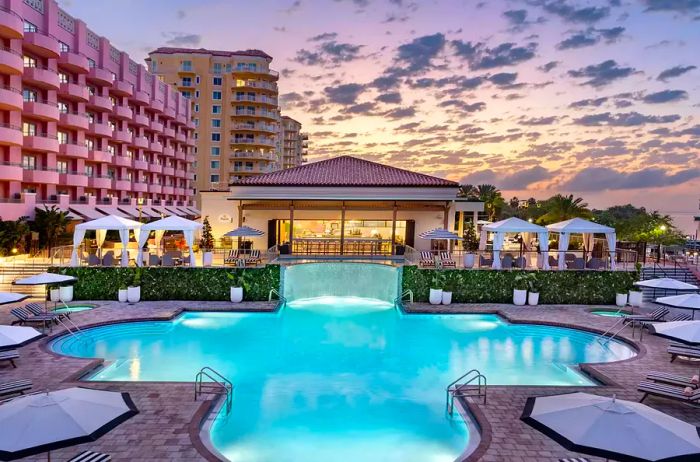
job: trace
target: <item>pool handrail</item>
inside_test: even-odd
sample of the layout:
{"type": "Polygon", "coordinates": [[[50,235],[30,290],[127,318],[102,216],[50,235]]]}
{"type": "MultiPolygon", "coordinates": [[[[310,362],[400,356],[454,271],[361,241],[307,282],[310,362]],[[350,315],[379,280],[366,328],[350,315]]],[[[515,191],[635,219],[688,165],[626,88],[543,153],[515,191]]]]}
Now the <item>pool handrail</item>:
{"type": "Polygon", "coordinates": [[[218,392],[204,387],[203,378],[206,377],[212,381],[213,386],[220,390],[217,394],[225,393],[226,397],[225,405],[226,407],[226,413],[229,414],[232,406],[232,397],[234,386],[232,382],[220,373],[209,366],[205,366],[196,374],[195,381],[195,392],[194,399],[196,402],[198,396],[204,393],[216,393],[218,392]]]}
{"type": "Polygon", "coordinates": [[[449,384],[446,388],[446,410],[449,415],[453,415],[454,403],[454,397],[472,396],[483,397],[483,403],[486,404],[487,386],[487,378],[477,369],[472,369],[467,372],[449,384]],[[475,381],[477,381],[477,391],[476,395],[467,393],[466,387],[475,381]],[[466,382],[461,384],[457,383],[466,378],[469,378],[466,382]]]}

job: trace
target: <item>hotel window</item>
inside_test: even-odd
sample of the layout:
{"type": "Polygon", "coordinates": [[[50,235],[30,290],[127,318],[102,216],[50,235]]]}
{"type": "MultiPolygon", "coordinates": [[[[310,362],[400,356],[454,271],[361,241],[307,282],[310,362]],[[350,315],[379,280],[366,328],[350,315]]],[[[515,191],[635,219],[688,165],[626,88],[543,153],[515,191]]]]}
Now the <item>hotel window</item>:
{"type": "Polygon", "coordinates": [[[220,91],[213,91],[212,94],[212,99],[215,100],[221,100],[222,98],[222,92],[220,91]]]}
{"type": "Polygon", "coordinates": [[[96,87],[92,86],[88,86],[88,91],[90,96],[95,96],[97,92],[96,87]]]}
{"type": "Polygon", "coordinates": [[[126,157],[134,159],[134,151],[131,149],[127,149],[126,153],[126,157]]]}
{"type": "Polygon", "coordinates": [[[219,169],[220,165],[220,162],[218,161],[211,161],[210,164],[211,169],[219,169]]]}
{"type": "Polygon", "coordinates": [[[211,175],[210,176],[210,182],[214,183],[218,183],[220,178],[218,174],[213,174],[211,175]]]}
{"type": "Polygon", "coordinates": [[[222,84],[222,77],[213,77],[213,85],[216,86],[221,86],[222,84]]]}
{"type": "Polygon", "coordinates": [[[37,101],[37,92],[34,90],[28,89],[24,89],[23,92],[23,100],[27,102],[33,102],[37,101]]]}
{"type": "Polygon", "coordinates": [[[59,46],[60,52],[70,52],[70,46],[67,44],[61,41],[59,41],[59,46]]]}
{"type": "Polygon", "coordinates": [[[95,123],[95,114],[91,112],[87,112],[86,114],[89,121],[89,123],[95,123]]]}
{"type": "Polygon", "coordinates": [[[199,98],[200,94],[199,90],[196,90],[195,93],[195,98],[199,98]]]}
{"type": "Polygon", "coordinates": [[[187,91],[183,90],[182,92],[181,90],[181,95],[185,98],[190,99],[192,97],[192,93],[189,91],[187,91]]]}
{"type": "Polygon", "coordinates": [[[118,104],[117,99],[115,97],[111,96],[109,98],[113,107],[116,107],[118,104]]]}
{"type": "Polygon", "coordinates": [[[112,77],[112,81],[116,81],[117,80],[117,76],[114,72],[110,72],[112,77]]]}
{"type": "Polygon", "coordinates": [[[23,122],[22,127],[23,135],[26,136],[35,136],[37,132],[36,127],[37,129],[36,124],[28,122],[23,122]]]}
{"type": "Polygon", "coordinates": [[[88,62],[89,68],[94,68],[96,67],[96,63],[93,59],[89,58],[88,57],[88,62]]]}
{"type": "Polygon", "coordinates": [[[24,67],[32,68],[36,67],[37,64],[36,59],[30,56],[24,55],[23,58],[23,63],[24,67]]]}
{"type": "Polygon", "coordinates": [[[221,112],[221,105],[212,105],[212,114],[220,114],[221,112]]]}
{"type": "Polygon", "coordinates": [[[58,101],[58,104],[59,112],[65,114],[67,114],[69,111],[69,107],[67,103],[58,101]]]}
{"type": "Polygon", "coordinates": [[[38,32],[38,30],[37,26],[30,22],[25,20],[23,28],[24,32],[38,32]]]}
{"type": "Polygon", "coordinates": [[[222,63],[214,63],[213,66],[213,73],[217,74],[221,74],[222,70],[222,63]]]}
{"type": "Polygon", "coordinates": [[[86,165],[85,168],[85,174],[90,177],[93,177],[94,175],[94,166],[90,165],[86,165]]]}
{"type": "Polygon", "coordinates": [[[194,112],[199,112],[199,104],[195,104],[194,107],[194,112]]]}
{"type": "Polygon", "coordinates": [[[211,149],[211,155],[214,156],[219,156],[220,154],[220,147],[216,146],[212,146],[211,149]]]}
{"type": "Polygon", "coordinates": [[[196,84],[198,85],[200,82],[200,76],[196,76],[195,79],[196,84]]]}
{"type": "Polygon", "coordinates": [[[118,130],[115,122],[111,120],[108,120],[107,124],[111,127],[112,131],[118,130]]]}
{"type": "Polygon", "coordinates": [[[193,120],[194,126],[197,127],[199,126],[199,120],[200,119],[196,118],[194,119],[193,120]]]}
{"type": "Polygon", "coordinates": [[[107,150],[110,154],[115,155],[116,151],[115,146],[111,144],[108,144],[107,149],[107,150]]]}
{"type": "Polygon", "coordinates": [[[65,73],[61,72],[60,74],[59,72],[59,79],[60,83],[69,83],[69,75],[65,73]]]}
{"type": "Polygon", "coordinates": [[[192,85],[192,81],[191,77],[183,77],[182,80],[182,86],[187,87],[193,86],[192,85]]]}
{"type": "Polygon", "coordinates": [[[67,144],[68,142],[68,133],[61,131],[60,130],[57,134],[57,139],[58,137],[59,144],[67,144]]]}
{"type": "Polygon", "coordinates": [[[220,128],[221,126],[221,119],[211,119],[211,124],[213,128],[220,128]]]}
{"type": "Polygon", "coordinates": [[[116,178],[115,177],[115,170],[111,168],[110,167],[107,171],[107,176],[112,179],[116,178]]]}
{"type": "Polygon", "coordinates": [[[68,169],[68,165],[67,161],[57,161],[57,169],[59,173],[67,173],[68,169]]]}
{"type": "Polygon", "coordinates": [[[185,71],[191,71],[192,69],[192,62],[188,60],[189,61],[182,61],[182,70],[185,71]]]}
{"type": "Polygon", "coordinates": [[[212,133],[211,136],[211,141],[217,142],[221,141],[221,134],[219,133],[212,133]]]}
{"type": "Polygon", "coordinates": [[[90,150],[94,149],[95,144],[94,140],[90,138],[86,138],[85,141],[85,146],[90,150]]]}
{"type": "Polygon", "coordinates": [[[23,155],[22,158],[22,167],[27,170],[35,170],[36,168],[36,159],[34,156],[30,155],[23,155]]]}

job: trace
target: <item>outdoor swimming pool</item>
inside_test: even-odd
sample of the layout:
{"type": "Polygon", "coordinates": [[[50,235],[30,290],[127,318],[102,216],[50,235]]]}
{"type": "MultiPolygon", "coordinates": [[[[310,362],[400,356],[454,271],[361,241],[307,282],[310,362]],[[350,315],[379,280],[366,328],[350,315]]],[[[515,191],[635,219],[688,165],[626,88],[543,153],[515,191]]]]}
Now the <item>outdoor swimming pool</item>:
{"type": "Polygon", "coordinates": [[[191,381],[202,366],[209,365],[231,379],[236,387],[231,415],[218,417],[210,431],[213,445],[233,462],[300,461],[396,461],[451,462],[467,447],[468,426],[457,416],[448,419],[445,414],[445,386],[469,369],[477,368],[488,377],[489,384],[568,385],[595,385],[575,369],[577,363],[613,361],[630,358],[635,352],[623,343],[611,342],[604,346],[595,340],[595,335],[577,330],[543,326],[510,324],[494,315],[405,315],[387,302],[349,297],[326,297],[292,301],[278,313],[187,313],[170,322],[129,322],[84,330],[94,342],[63,336],[52,343],[53,350],[64,355],[105,358],[112,363],[88,380],[119,381],[191,381]]]}

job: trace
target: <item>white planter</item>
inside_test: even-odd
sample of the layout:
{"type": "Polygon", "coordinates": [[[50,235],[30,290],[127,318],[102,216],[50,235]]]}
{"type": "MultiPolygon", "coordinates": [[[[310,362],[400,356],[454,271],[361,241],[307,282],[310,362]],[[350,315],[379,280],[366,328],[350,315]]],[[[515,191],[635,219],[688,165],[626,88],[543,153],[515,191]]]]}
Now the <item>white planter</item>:
{"type": "Polygon", "coordinates": [[[539,293],[535,292],[529,292],[528,295],[528,305],[536,306],[539,302],[539,293]]]}
{"type": "Polygon", "coordinates": [[[441,303],[444,305],[450,305],[452,300],[452,292],[444,291],[442,293],[441,299],[441,303]]]}
{"type": "Polygon", "coordinates": [[[202,265],[205,267],[212,266],[213,260],[213,253],[209,251],[203,253],[203,261],[202,265]]]}
{"type": "Polygon", "coordinates": [[[131,287],[131,286],[127,288],[127,301],[130,303],[138,303],[140,300],[140,286],[134,287],[131,287]]]}
{"type": "Polygon", "coordinates": [[[616,306],[623,307],[627,304],[627,299],[628,297],[626,293],[617,293],[616,296],[616,306]]]}
{"type": "Polygon", "coordinates": [[[49,295],[50,301],[55,302],[59,302],[60,300],[60,289],[58,288],[54,288],[56,289],[50,289],[49,295]]]}
{"type": "Polygon", "coordinates": [[[475,255],[470,253],[466,253],[463,258],[464,268],[473,268],[475,261],[475,255]]]}
{"type": "Polygon", "coordinates": [[[122,303],[123,303],[127,302],[128,296],[128,290],[126,289],[119,289],[118,292],[118,301],[122,303]]]}
{"type": "Polygon", "coordinates": [[[433,305],[438,305],[442,303],[442,297],[443,291],[440,289],[430,289],[429,299],[429,303],[433,305]]]}
{"type": "Polygon", "coordinates": [[[629,291],[629,304],[635,307],[640,307],[642,303],[643,299],[643,293],[640,291],[629,291]]]}
{"type": "Polygon", "coordinates": [[[513,304],[518,306],[522,306],[526,304],[527,300],[527,290],[524,290],[514,289],[513,294],[513,304]]]}
{"type": "Polygon", "coordinates": [[[231,302],[235,303],[239,303],[242,302],[243,298],[243,288],[241,287],[230,287],[230,296],[231,302]]]}
{"type": "Polygon", "coordinates": [[[60,300],[63,302],[69,302],[73,300],[73,286],[63,286],[59,288],[60,292],[60,300]]]}

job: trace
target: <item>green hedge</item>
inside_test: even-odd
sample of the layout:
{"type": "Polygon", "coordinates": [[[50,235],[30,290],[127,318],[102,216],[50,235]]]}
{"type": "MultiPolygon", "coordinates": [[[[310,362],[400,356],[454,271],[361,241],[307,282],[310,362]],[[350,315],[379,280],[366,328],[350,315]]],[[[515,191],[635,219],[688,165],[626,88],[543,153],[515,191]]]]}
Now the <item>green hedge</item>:
{"type": "Polygon", "coordinates": [[[452,301],[456,303],[512,303],[513,291],[516,278],[521,277],[525,274],[534,281],[540,292],[540,304],[614,304],[616,291],[626,292],[631,289],[638,277],[636,272],[615,271],[538,271],[506,270],[502,271],[482,270],[447,270],[419,269],[414,266],[404,266],[402,285],[404,290],[413,290],[414,300],[420,302],[428,302],[429,288],[450,288],[453,292],[452,301]]]}
{"type": "Polygon", "coordinates": [[[153,268],[88,267],[70,268],[52,268],[48,271],[75,276],[78,280],[74,285],[74,299],[79,300],[117,300],[117,290],[132,283],[140,270],[141,300],[230,300],[230,289],[234,281],[244,287],[244,301],[267,301],[270,289],[279,289],[280,273],[280,265],[268,265],[262,268],[153,268]],[[229,279],[229,274],[233,276],[233,280],[229,279]]]}

